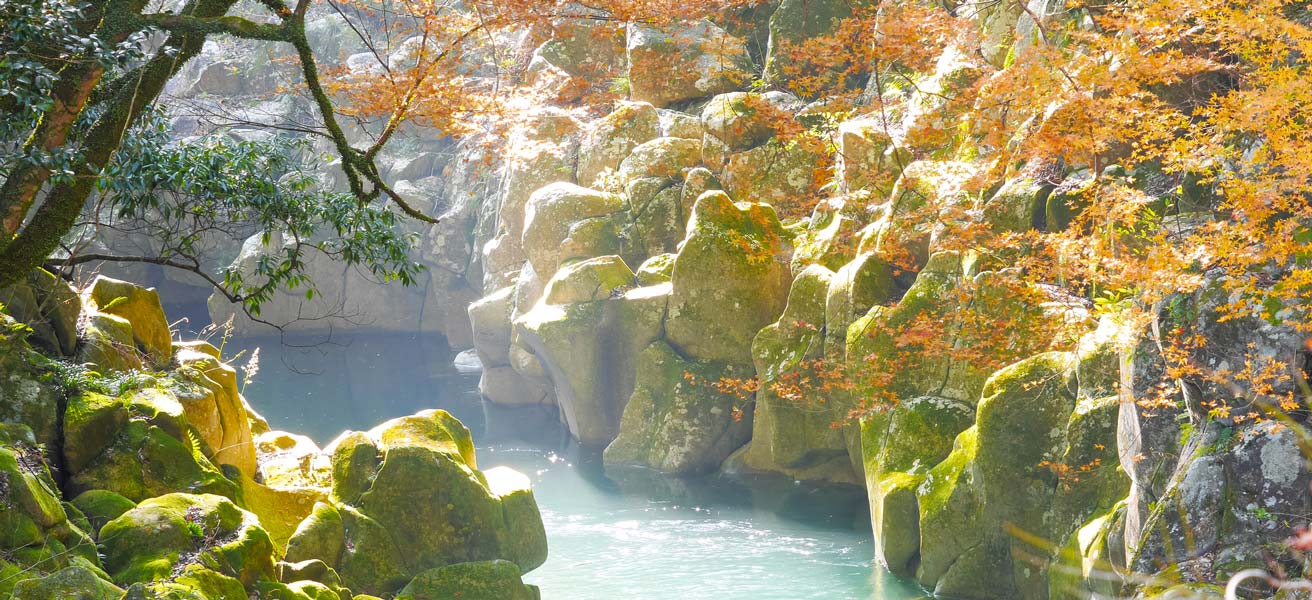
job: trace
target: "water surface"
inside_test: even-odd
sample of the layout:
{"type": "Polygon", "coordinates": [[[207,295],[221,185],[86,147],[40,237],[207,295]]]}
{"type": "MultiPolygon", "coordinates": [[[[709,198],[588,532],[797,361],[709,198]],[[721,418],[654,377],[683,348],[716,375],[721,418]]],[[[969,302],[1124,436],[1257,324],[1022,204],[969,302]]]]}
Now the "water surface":
{"type": "MultiPolygon", "coordinates": [[[[597,453],[572,445],[552,415],[540,411],[508,410],[486,405],[477,397],[477,373],[461,373],[451,366],[453,356],[443,343],[414,337],[356,337],[307,348],[286,347],[277,340],[252,341],[261,348],[259,374],[245,391],[252,404],[277,428],[305,434],[324,445],[344,429],[367,429],[380,422],[428,408],[444,408],[462,420],[474,434],[480,468],[507,465],[531,477],[549,538],[549,560],[524,578],[541,587],[546,600],[667,600],[856,599],[900,600],[920,597],[923,592],[874,568],[864,493],[853,487],[814,487],[777,478],[732,479],[717,477],[690,480],[663,477],[646,470],[604,471],[597,453]]],[[[224,353],[229,356],[242,349],[229,346],[224,353]]]]}

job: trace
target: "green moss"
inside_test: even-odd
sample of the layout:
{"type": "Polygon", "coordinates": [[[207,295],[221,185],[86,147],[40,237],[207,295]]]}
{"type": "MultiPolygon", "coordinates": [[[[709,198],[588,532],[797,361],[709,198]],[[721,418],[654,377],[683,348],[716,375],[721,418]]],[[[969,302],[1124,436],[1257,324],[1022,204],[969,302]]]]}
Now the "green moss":
{"type": "Polygon", "coordinates": [[[397,600],[445,600],[451,598],[474,600],[536,600],[537,594],[522,582],[519,571],[515,564],[507,561],[488,561],[457,564],[425,571],[416,577],[396,596],[397,600]]]}

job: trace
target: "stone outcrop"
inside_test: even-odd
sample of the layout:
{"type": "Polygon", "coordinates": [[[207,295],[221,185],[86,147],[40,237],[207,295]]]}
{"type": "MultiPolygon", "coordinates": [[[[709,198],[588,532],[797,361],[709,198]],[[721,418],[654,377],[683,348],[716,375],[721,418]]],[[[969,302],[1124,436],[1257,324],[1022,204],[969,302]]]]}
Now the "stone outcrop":
{"type": "Polygon", "coordinates": [[[363,593],[422,598],[505,592],[504,597],[537,598],[537,591],[518,578],[546,560],[546,537],[527,477],[505,467],[478,471],[468,430],[447,412],[430,411],[384,423],[370,432],[350,434],[323,451],[305,437],[271,430],[240,394],[234,369],[221,360],[219,350],[203,342],[174,342],[155,291],[103,277],[84,290],[76,356],[101,359],[85,366],[66,362],[57,343],[36,337],[36,330],[58,331],[52,320],[68,318],[60,310],[24,311],[29,326],[0,311],[0,365],[5,365],[4,411],[0,413],[0,595],[37,599],[72,597],[106,599],[164,596],[216,600],[252,597],[347,600],[363,593]],[[113,354],[85,351],[113,331],[113,354]],[[31,335],[47,355],[28,344],[31,335]]]}

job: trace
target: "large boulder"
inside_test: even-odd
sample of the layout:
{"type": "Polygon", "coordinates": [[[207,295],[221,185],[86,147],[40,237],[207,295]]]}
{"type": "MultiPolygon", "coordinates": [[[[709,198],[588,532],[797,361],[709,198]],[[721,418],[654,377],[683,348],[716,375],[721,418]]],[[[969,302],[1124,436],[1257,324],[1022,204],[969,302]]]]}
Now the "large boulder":
{"type": "Polygon", "coordinates": [[[100,600],[110,598],[118,598],[124,591],[101,577],[93,570],[79,566],[71,566],[42,577],[20,580],[13,588],[12,600],[45,600],[57,598],[61,600],[100,600]]]}
{"type": "Polygon", "coordinates": [[[688,236],[675,261],[672,276],[673,289],[666,331],[670,343],[691,358],[739,364],[751,363],[751,341],[762,327],[776,320],[786,304],[791,277],[787,262],[792,250],[789,233],[784,230],[772,208],[762,204],[735,204],[722,192],[708,192],[698,200],[688,227],[688,236]]]}
{"type": "Polygon", "coordinates": [[[173,577],[183,569],[194,565],[237,580],[248,589],[259,581],[274,579],[273,543],[255,515],[243,510],[227,498],[208,494],[173,493],[149,499],[106,524],[100,534],[99,540],[105,552],[105,568],[120,585],[149,582],[173,577]]]}
{"type": "Polygon", "coordinates": [[[539,566],[546,558],[545,533],[526,478],[507,470],[484,473],[477,471],[470,431],[444,411],[428,411],[386,422],[367,432],[349,432],[325,449],[333,453],[333,503],[319,503],[289,540],[286,561],[320,560],[340,574],[343,584],[355,591],[378,595],[393,595],[417,574],[433,568],[466,562],[501,559],[511,560],[525,572],[539,566]]]}
{"type": "Polygon", "coordinates": [[[515,322],[523,338],[544,363],[553,383],[562,418],[573,436],[584,444],[599,446],[609,443],[618,433],[625,404],[633,390],[638,353],[660,335],[669,296],[669,285],[634,289],[635,275],[618,256],[607,256],[576,263],[561,270],[549,283],[542,301],[515,322]]]}
{"type": "Polygon", "coordinates": [[[618,174],[621,181],[626,185],[640,178],[659,178],[682,181],[686,171],[699,165],[702,159],[700,141],[684,138],[662,137],[653,139],[637,146],[621,163],[618,174]]]}
{"type": "MultiPolygon", "coordinates": [[[[63,577],[45,581],[43,577],[66,568],[81,568],[103,577],[95,543],[85,530],[76,523],[77,511],[61,504],[58,488],[30,430],[21,426],[0,426],[0,491],[0,595],[22,591],[28,598],[37,598],[36,590],[74,589],[58,583],[63,577]]],[[[72,579],[94,587],[104,587],[85,580],[81,574],[72,579]]]]}
{"type": "Polygon", "coordinates": [[[579,150],[579,161],[576,180],[587,187],[597,185],[599,176],[608,171],[618,171],[621,163],[637,146],[660,136],[660,118],[656,108],[647,102],[622,103],[610,114],[604,118],[589,124],[585,130],[579,150]]]}
{"type": "Polygon", "coordinates": [[[684,101],[705,97],[743,87],[751,80],[752,66],[744,40],[735,37],[709,21],[700,20],[664,28],[658,28],[642,24],[630,24],[627,35],[628,77],[631,99],[648,103],[660,108],[684,101]]]}
{"type": "Polygon", "coordinates": [[[716,469],[730,454],[750,438],[751,421],[742,410],[749,404],[750,394],[739,395],[732,384],[725,388],[723,380],[735,380],[745,385],[752,375],[750,367],[714,361],[690,360],[681,356],[666,341],[656,341],[639,355],[636,385],[625,409],[619,435],[604,451],[603,460],[609,466],[643,466],[674,474],[700,474],[716,469]]]}
{"type": "Polygon", "coordinates": [[[172,358],[172,335],[157,292],[153,289],[148,289],[126,282],[99,275],[90,285],[84,293],[88,307],[100,312],[122,318],[131,324],[133,340],[157,365],[167,365],[172,358]]]}
{"type": "Polygon", "coordinates": [[[827,479],[849,482],[860,481],[853,471],[843,427],[849,408],[825,383],[828,369],[824,363],[825,300],[833,273],[821,265],[812,265],[797,275],[791,288],[787,306],[778,321],[763,328],[754,338],[752,349],[756,376],[762,385],[757,394],[752,440],[744,458],[747,468],[788,472],[796,476],[808,470],[827,479]]]}
{"type": "Polygon", "coordinates": [[[203,452],[203,448],[193,442],[195,431],[187,422],[184,409],[174,396],[156,389],[127,391],[122,397],[112,397],[93,392],[83,392],[70,398],[64,413],[63,467],[68,478],[64,488],[73,494],[96,489],[109,490],[136,502],[171,492],[184,491],[217,494],[233,498],[237,497],[237,488],[203,452]]]}
{"type": "Polygon", "coordinates": [[[844,19],[853,18],[856,9],[876,4],[867,0],[783,0],[769,20],[769,45],[765,62],[765,78],[772,83],[782,84],[816,74],[803,70],[809,65],[803,45],[807,40],[822,38],[835,32],[844,19]]]}
{"type": "Polygon", "coordinates": [[[256,452],[245,402],[239,392],[236,370],[202,348],[179,348],[176,358],[178,365],[175,381],[182,380],[191,385],[179,385],[174,390],[174,396],[182,406],[185,417],[207,447],[206,455],[215,463],[233,465],[251,478],[256,475],[256,452]]]}
{"type": "MultiPolygon", "coordinates": [[[[531,194],[525,209],[522,243],[526,254],[536,272],[546,274],[555,273],[561,263],[562,243],[568,238],[578,238],[577,225],[586,220],[611,215],[624,209],[624,201],[618,196],[596,191],[565,182],[556,182],[543,187],[531,194]]],[[[617,247],[588,248],[601,254],[616,252],[617,247]]]]}
{"type": "Polygon", "coordinates": [[[0,424],[22,425],[29,428],[34,432],[37,442],[48,447],[56,447],[59,442],[58,416],[61,391],[58,387],[42,381],[39,355],[27,343],[26,328],[5,314],[0,312],[0,424]]]}
{"type": "Polygon", "coordinates": [[[537,600],[538,594],[534,588],[523,584],[518,566],[511,562],[498,560],[457,564],[428,570],[417,576],[397,594],[396,600],[444,600],[450,598],[460,598],[466,600],[537,600]]]}

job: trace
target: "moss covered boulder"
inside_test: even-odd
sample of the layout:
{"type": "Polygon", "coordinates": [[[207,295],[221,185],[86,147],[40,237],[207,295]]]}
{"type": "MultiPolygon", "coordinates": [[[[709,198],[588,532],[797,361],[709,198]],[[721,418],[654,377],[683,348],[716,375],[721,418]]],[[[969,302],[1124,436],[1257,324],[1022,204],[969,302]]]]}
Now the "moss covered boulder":
{"type": "Polygon", "coordinates": [[[428,570],[418,575],[396,595],[396,600],[444,600],[452,598],[460,598],[466,600],[537,600],[539,595],[536,589],[523,583],[518,566],[508,561],[498,560],[455,564],[428,570]]]}
{"type": "Polygon", "coordinates": [[[631,98],[636,101],[648,102],[659,108],[687,100],[706,97],[740,88],[750,81],[753,69],[745,42],[705,19],[658,28],[643,24],[631,24],[627,30],[628,83],[631,98]]]}
{"type": "Polygon", "coordinates": [[[669,137],[659,137],[644,143],[634,148],[620,165],[618,176],[625,185],[640,178],[657,178],[682,181],[686,171],[700,165],[702,157],[701,141],[683,138],[669,137]]]}
{"type": "Polygon", "coordinates": [[[46,362],[29,345],[27,340],[30,329],[4,313],[0,313],[0,423],[29,428],[36,442],[51,447],[56,447],[60,435],[57,427],[60,397],[60,391],[56,385],[43,381],[41,364],[46,362]]]}
{"type": "Polygon", "coordinates": [[[113,315],[128,321],[131,325],[134,340],[155,364],[167,365],[172,357],[172,335],[157,292],[153,288],[149,289],[103,276],[97,276],[84,293],[88,306],[102,313],[113,315]]]}
{"type": "Polygon", "coordinates": [[[600,446],[610,443],[618,433],[625,404],[633,390],[638,353],[660,335],[670,294],[669,285],[630,289],[636,277],[618,256],[598,258],[571,265],[559,271],[549,284],[544,300],[514,322],[522,338],[545,365],[554,387],[562,418],[575,438],[586,444],[600,446]]]}
{"type": "Polygon", "coordinates": [[[143,368],[142,355],[137,349],[133,335],[132,323],[118,316],[95,312],[89,313],[83,324],[83,332],[76,357],[79,362],[92,365],[102,373],[118,372],[123,373],[143,368]]]}
{"type": "Polygon", "coordinates": [[[731,197],[769,203],[783,209],[816,197],[829,176],[832,160],[819,140],[808,140],[815,143],[780,144],[774,141],[748,150],[727,155],[719,176],[731,197]]]}
{"type": "MultiPolygon", "coordinates": [[[[104,578],[95,544],[84,528],[76,523],[77,511],[61,503],[59,492],[45,459],[38,450],[31,432],[24,427],[6,426],[0,432],[0,551],[0,595],[7,594],[26,579],[40,579],[62,569],[73,567],[84,569],[104,578]]],[[[37,590],[60,589],[58,581],[28,584],[28,598],[37,590]]]]}
{"type": "Polygon", "coordinates": [[[66,488],[73,493],[99,489],[112,491],[133,501],[141,501],[151,497],[178,491],[216,494],[236,498],[237,488],[205,454],[193,438],[194,431],[187,422],[181,404],[170,394],[153,388],[130,392],[122,397],[111,397],[93,392],[84,392],[69,399],[65,413],[64,467],[68,476],[66,488]]]}
{"type": "MultiPolygon", "coordinates": [[[[524,227],[522,240],[524,249],[536,272],[544,274],[555,273],[561,262],[562,242],[569,238],[579,238],[571,228],[586,219],[608,215],[624,210],[624,202],[619,196],[591,190],[569,183],[557,182],[538,189],[531,195],[525,208],[524,227]]],[[[597,248],[598,251],[609,250],[613,253],[616,248],[597,248]]]]}
{"type": "Polygon", "coordinates": [[[256,475],[256,451],[245,402],[239,392],[237,374],[235,369],[202,349],[180,348],[176,356],[177,366],[175,379],[186,382],[171,390],[182,407],[186,418],[208,449],[207,454],[214,463],[233,465],[249,477],[256,475]]]}
{"type": "Polygon", "coordinates": [[[846,398],[833,394],[824,384],[823,376],[825,300],[833,273],[823,266],[812,265],[801,272],[793,282],[787,305],[779,320],[763,328],[755,337],[752,348],[756,376],[762,387],[757,393],[752,440],[735,467],[753,470],[784,472],[798,478],[859,482],[859,477],[853,471],[843,427],[849,407],[843,402],[846,398]]]}
{"type": "Polygon", "coordinates": [[[750,438],[751,419],[741,411],[751,412],[747,400],[735,392],[734,387],[716,387],[722,378],[746,382],[753,374],[747,365],[685,359],[664,341],[655,341],[638,356],[637,379],[633,394],[625,408],[619,435],[605,450],[602,457],[607,466],[643,466],[674,474],[697,474],[714,470],[735,450],[750,438]]]}
{"type": "Polygon", "coordinates": [[[340,574],[343,584],[354,591],[380,595],[393,594],[415,575],[432,568],[463,562],[503,559],[512,561],[525,571],[539,566],[546,558],[545,534],[526,479],[499,472],[492,478],[477,470],[469,430],[444,411],[429,411],[392,420],[367,432],[347,434],[326,448],[334,454],[334,503],[319,503],[288,541],[287,562],[319,560],[340,574]]]}
{"type": "Polygon", "coordinates": [[[947,457],[958,434],[974,424],[974,408],[968,403],[939,397],[924,396],[905,400],[887,411],[863,419],[860,426],[863,462],[874,533],[877,559],[894,574],[912,577],[920,553],[918,489],[929,470],[947,457]]]}
{"type": "Polygon", "coordinates": [[[688,227],[688,236],[675,262],[672,274],[672,293],[666,330],[669,341],[685,355],[697,359],[742,364],[751,363],[751,341],[762,327],[776,320],[786,304],[792,278],[787,263],[792,249],[788,233],[784,230],[772,208],[761,204],[735,204],[722,192],[708,192],[699,199],[688,227]]]}
{"type": "Polygon", "coordinates": [[[255,515],[243,510],[226,498],[209,494],[174,493],[148,499],[105,525],[100,534],[100,543],[105,553],[105,568],[119,584],[145,583],[178,577],[188,566],[195,565],[237,580],[246,588],[252,588],[258,581],[274,579],[273,543],[255,515]]]}
{"type": "Polygon", "coordinates": [[[656,108],[645,102],[621,103],[614,111],[602,119],[589,124],[585,130],[579,152],[577,179],[583,186],[593,186],[597,184],[598,177],[607,171],[618,171],[621,163],[637,146],[660,136],[660,118],[656,108]]]}
{"type": "Polygon", "coordinates": [[[102,600],[119,598],[124,593],[122,589],[107,581],[94,571],[81,566],[72,566],[54,572],[43,577],[21,580],[13,587],[12,600],[102,600]]]}

